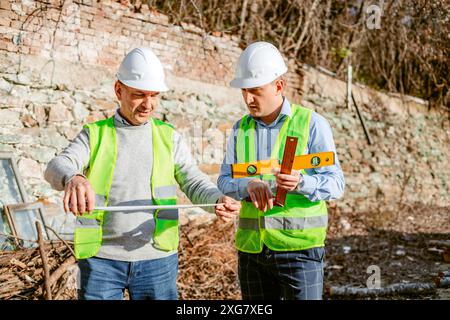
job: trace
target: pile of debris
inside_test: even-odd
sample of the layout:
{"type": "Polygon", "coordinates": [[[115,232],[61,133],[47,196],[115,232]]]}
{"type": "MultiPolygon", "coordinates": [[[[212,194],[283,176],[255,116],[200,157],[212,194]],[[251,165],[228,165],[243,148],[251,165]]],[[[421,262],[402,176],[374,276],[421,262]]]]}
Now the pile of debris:
{"type": "Polygon", "coordinates": [[[69,247],[61,241],[52,241],[44,243],[44,249],[47,258],[46,264],[50,273],[48,279],[44,276],[44,264],[42,260],[41,252],[42,248],[32,248],[13,251],[0,251],[0,300],[6,299],[19,300],[25,299],[29,300],[44,299],[48,296],[44,289],[47,284],[50,288],[50,295],[52,299],[60,299],[64,300],[76,298],[76,283],[71,275],[75,270],[75,260],[69,247]]]}
{"type": "MultiPolygon", "coordinates": [[[[181,227],[179,258],[179,273],[178,278],[179,298],[183,300],[212,299],[240,299],[240,292],[237,277],[237,257],[233,242],[233,238],[235,227],[233,223],[224,223],[216,219],[209,223],[191,222],[181,227]]],[[[43,263],[39,247],[14,251],[0,251],[0,299],[27,300],[48,299],[45,288],[49,284],[51,293],[51,300],[70,300],[77,299],[77,287],[75,275],[77,271],[76,262],[73,256],[71,247],[61,241],[48,241],[43,245],[47,257],[46,261],[49,271],[49,277],[45,280],[43,263]]],[[[125,299],[130,298],[126,292],[125,299]]]]}
{"type": "MultiPolygon", "coordinates": [[[[447,233],[410,233],[391,230],[367,229],[359,235],[345,234],[337,227],[339,223],[335,216],[336,212],[330,210],[330,218],[332,232],[327,240],[327,252],[325,263],[324,299],[376,299],[380,298],[399,299],[411,298],[418,299],[439,299],[449,294],[450,280],[448,253],[450,246],[447,233]],[[370,289],[366,288],[367,280],[373,275],[366,270],[374,266],[380,268],[380,286],[370,289]]],[[[226,299],[240,300],[241,296],[237,274],[237,255],[234,245],[235,223],[224,223],[217,219],[209,220],[193,219],[180,227],[179,267],[178,282],[179,296],[181,300],[226,299]]],[[[0,299],[48,299],[45,287],[50,288],[51,299],[77,299],[75,274],[77,270],[71,246],[61,241],[47,241],[43,246],[46,254],[47,276],[44,271],[40,247],[15,251],[0,251],[0,299]]],[[[357,225],[356,220],[348,219],[352,225],[357,225]]]]}
{"type": "Polygon", "coordinates": [[[209,299],[207,300],[218,299],[222,300],[229,299],[235,300],[241,298],[237,274],[237,255],[234,245],[234,238],[235,226],[233,222],[225,223],[215,218],[211,223],[201,224],[189,223],[181,227],[181,237],[179,253],[179,265],[178,286],[180,299],[185,300],[209,299]]]}

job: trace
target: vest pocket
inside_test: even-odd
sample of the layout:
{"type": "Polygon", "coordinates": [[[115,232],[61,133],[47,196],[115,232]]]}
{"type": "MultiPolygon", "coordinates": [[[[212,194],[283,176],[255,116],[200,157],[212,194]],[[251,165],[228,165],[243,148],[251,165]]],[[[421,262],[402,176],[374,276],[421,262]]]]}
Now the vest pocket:
{"type": "Polygon", "coordinates": [[[236,248],[240,251],[248,253],[260,253],[263,247],[263,243],[260,231],[258,230],[242,229],[238,228],[235,237],[235,242],[236,248]]]}
{"type": "Polygon", "coordinates": [[[154,247],[161,250],[166,251],[172,251],[177,249],[179,241],[178,218],[178,210],[158,210],[155,214],[155,228],[153,237],[154,243],[154,247]]]}
{"type": "Polygon", "coordinates": [[[75,250],[75,255],[77,259],[85,259],[96,255],[101,247],[102,237],[102,230],[100,226],[95,227],[86,227],[88,228],[81,227],[77,227],[74,234],[75,250]]]}
{"type": "Polygon", "coordinates": [[[101,222],[96,219],[100,216],[97,214],[92,214],[94,215],[78,216],[76,220],[76,226],[74,234],[74,244],[75,257],[78,259],[85,259],[96,255],[100,249],[102,242],[102,231],[101,222]]]}

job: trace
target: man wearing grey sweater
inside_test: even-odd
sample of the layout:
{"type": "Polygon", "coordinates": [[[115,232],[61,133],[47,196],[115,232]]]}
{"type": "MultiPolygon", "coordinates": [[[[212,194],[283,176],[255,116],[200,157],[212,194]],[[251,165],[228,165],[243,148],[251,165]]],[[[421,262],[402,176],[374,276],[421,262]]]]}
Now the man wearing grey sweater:
{"type": "Polygon", "coordinates": [[[48,164],[44,177],[55,190],[64,190],[64,208],[77,216],[75,236],[75,249],[79,263],[81,278],[80,299],[122,299],[125,288],[129,291],[131,299],[177,299],[176,279],[178,268],[178,211],[123,211],[113,212],[93,210],[95,206],[131,206],[175,204],[176,198],[175,182],[194,204],[220,203],[207,211],[214,212],[222,221],[228,221],[239,214],[240,203],[222,194],[206,175],[199,170],[191,156],[188,148],[180,135],[171,126],[151,117],[157,105],[157,97],[160,92],[168,90],[164,82],[164,75],[161,63],[151,50],[144,48],[136,48],[127,55],[120,66],[114,91],[121,104],[113,118],[86,125],[66,149],[48,164]]]}

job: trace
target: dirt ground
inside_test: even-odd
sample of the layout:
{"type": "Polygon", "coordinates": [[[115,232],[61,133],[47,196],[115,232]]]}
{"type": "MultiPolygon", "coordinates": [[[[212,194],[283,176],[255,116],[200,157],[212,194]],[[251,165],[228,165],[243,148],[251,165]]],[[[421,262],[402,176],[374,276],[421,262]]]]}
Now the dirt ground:
{"type": "MultiPolygon", "coordinates": [[[[440,271],[450,271],[450,264],[443,261],[442,250],[430,244],[431,240],[450,240],[450,208],[431,208],[419,204],[412,206],[404,206],[395,212],[354,213],[349,215],[343,215],[336,207],[330,206],[328,235],[326,242],[326,254],[324,268],[324,299],[450,299],[450,289],[439,289],[434,292],[416,292],[412,294],[395,294],[373,297],[335,296],[329,294],[328,288],[347,286],[365,288],[369,276],[368,267],[374,265],[379,267],[382,288],[394,284],[419,283],[433,283],[440,271]]],[[[189,223],[183,226],[181,234],[179,286],[181,299],[241,299],[237,278],[237,265],[236,253],[233,247],[234,224],[230,223],[225,224],[215,219],[211,224],[201,224],[189,223]]]]}
{"type": "MultiPolygon", "coordinates": [[[[450,300],[450,289],[436,289],[433,283],[439,272],[450,271],[450,263],[444,261],[444,250],[431,241],[450,241],[450,208],[432,208],[421,205],[405,206],[394,212],[380,212],[343,214],[331,203],[329,211],[329,225],[324,266],[324,299],[441,299],[450,300]],[[337,287],[367,288],[367,280],[371,275],[367,269],[374,266],[379,268],[382,289],[394,284],[404,286],[412,284],[433,284],[433,290],[429,291],[415,291],[407,295],[397,293],[380,296],[348,296],[329,294],[337,287]]],[[[237,257],[234,243],[235,223],[223,223],[217,219],[210,219],[205,215],[201,215],[182,226],[180,234],[178,286],[180,299],[185,300],[213,299],[236,300],[241,299],[237,273],[237,257]]],[[[42,284],[42,267],[38,248],[14,252],[0,252],[0,299],[43,299],[42,284]]],[[[56,299],[76,299],[76,269],[71,269],[70,277],[67,273],[53,287],[53,294],[56,299]]],[[[59,246],[51,245],[47,248],[50,258],[51,272],[55,272],[59,264],[71,255],[68,249],[61,242],[59,246]]]]}

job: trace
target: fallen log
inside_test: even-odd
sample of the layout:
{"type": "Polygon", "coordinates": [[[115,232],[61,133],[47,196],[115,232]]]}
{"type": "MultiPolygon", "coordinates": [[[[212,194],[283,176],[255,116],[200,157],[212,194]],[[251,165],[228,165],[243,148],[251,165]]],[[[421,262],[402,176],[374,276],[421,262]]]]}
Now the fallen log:
{"type": "Polygon", "coordinates": [[[373,297],[391,295],[395,294],[399,295],[422,294],[436,293],[436,285],[433,283],[409,283],[405,284],[401,283],[396,283],[383,288],[372,288],[374,289],[355,287],[341,287],[333,286],[327,289],[330,296],[339,296],[343,297],[347,296],[352,297],[373,297]]]}
{"type": "Polygon", "coordinates": [[[427,241],[428,245],[433,246],[443,247],[449,249],[450,249],[450,240],[431,240],[427,241]]]}

